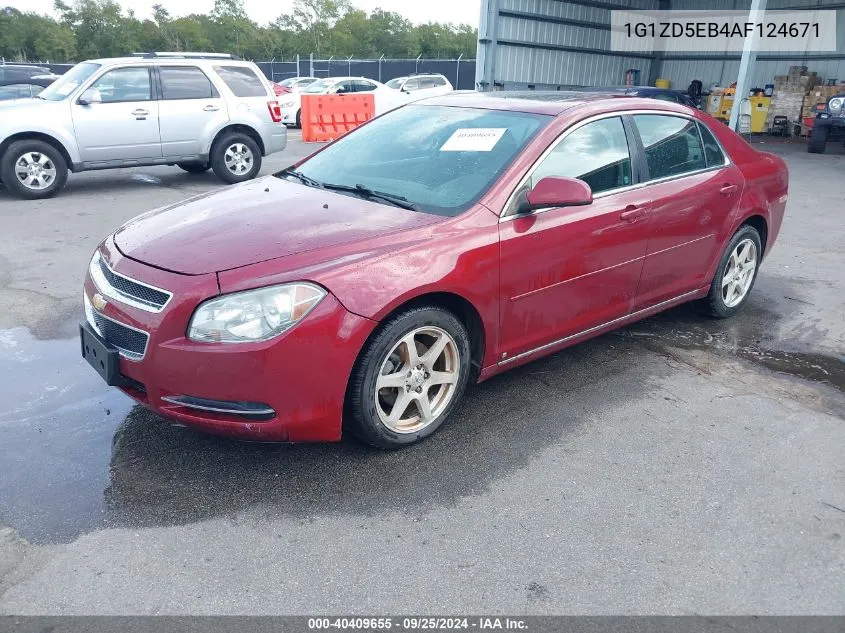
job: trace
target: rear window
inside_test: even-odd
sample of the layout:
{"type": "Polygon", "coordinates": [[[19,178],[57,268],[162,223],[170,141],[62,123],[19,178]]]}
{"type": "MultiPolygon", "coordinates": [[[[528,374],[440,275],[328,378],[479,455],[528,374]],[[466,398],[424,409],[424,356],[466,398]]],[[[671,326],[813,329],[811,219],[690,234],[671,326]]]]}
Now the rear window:
{"type": "Polygon", "coordinates": [[[264,84],[251,68],[242,66],[215,66],[214,68],[217,73],[233,93],[236,97],[263,97],[268,95],[264,84]]]}
{"type": "Polygon", "coordinates": [[[211,98],[218,96],[216,91],[207,76],[197,67],[188,66],[182,67],[160,66],[160,73],[162,88],[162,99],[167,100],[179,100],[211,98]]]}

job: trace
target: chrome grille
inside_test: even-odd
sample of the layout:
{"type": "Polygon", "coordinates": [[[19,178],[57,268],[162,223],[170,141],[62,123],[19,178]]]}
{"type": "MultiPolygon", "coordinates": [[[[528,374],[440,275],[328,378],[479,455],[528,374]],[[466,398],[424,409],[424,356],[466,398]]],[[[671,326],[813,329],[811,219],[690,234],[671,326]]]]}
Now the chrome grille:
{"type": "Polygon", "coordinates": [[[145,354],[149,336],[147,333],[109,318],[96,311],[86,295],[84,299],[86,318],[88,322],[105,341],[117,348],[121,355],[130,360],[141,360],[145,354]]]}
{"type": "Polygon", "coordinates": [[[92,259],[89,269],[92,278],[99,291],[104,295],[120,302],[125,303],[149,312],[160,312],[170,300],[172,294],[164,290],[143,283],[120,274],[111,269],[98,251],[92,259]]]}

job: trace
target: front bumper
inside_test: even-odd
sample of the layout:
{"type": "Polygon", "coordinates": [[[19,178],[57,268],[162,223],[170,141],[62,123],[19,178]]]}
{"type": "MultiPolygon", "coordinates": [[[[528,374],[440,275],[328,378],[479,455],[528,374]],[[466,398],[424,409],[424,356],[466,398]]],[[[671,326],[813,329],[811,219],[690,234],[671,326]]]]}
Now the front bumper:
{"type": "Polygon", "coordinates": [[[845,133],[845,117],[838,116],[836,117],[829,117],[827,118],[817,117],[813,124],[814,128],[820,128],[824,127],[828,128],[833,132],[842,134],[845,133]]]}
{"type": "MultiPolygon", "coordinates": [[[[348,379],[359,351],[376,324],[370,320],[350,313],[330,294],[298,325],[273,340],[258,343],[222,344],[196,342],[186,339],[187,326],[196,307],[204,300],[219,294],[216,274],[187,276],[156,269],[122,256],[109,238],[103,245],[102,251],[108,264],[120,274],[166,289],[173,293],[173,298],[161,313],[151,313],[110,299],[98,312],[108,318],[149,333],[146,350],[141,360],[120,357],[120,374],[130,380],[121,389],[136,400],[159,414],[208,432],[250,440],[304,442],[335,441],[340,440],[343,404],[348,379]],[[217,406],[221,403],[237,403],[257,409],[262,404],[272,415],[257,416],[234,413],[231,406],[217,406]]],[[[89,275],[84,282],[85,292],[90,301],[99,290],[89,275]]]]}

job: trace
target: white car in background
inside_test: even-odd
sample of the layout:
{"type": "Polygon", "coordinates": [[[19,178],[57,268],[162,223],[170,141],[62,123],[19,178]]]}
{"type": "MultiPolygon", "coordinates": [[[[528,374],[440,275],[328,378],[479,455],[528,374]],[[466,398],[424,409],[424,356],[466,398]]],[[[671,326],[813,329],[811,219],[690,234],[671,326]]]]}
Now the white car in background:
{"type": "Polygon", "coordinates": [[[292,77],[278,83],[283,87],[286,88],[292,93],[297,93],[318,80],[317,78],[309,77],[292,77]]]}
{"type": "Polygon", "coordinates": [[[404,98],[404,102],[416,101],[425,98],[446,95],[454,90],[452,85],[446,77],[440,74],[427,73],[397,78],[387,81],[386,86],[399,92],[404,98]]]}
{"type": "Polygon", "coordinates": [[[397,96],[397,92],[377,81],[361,77],[331,77],[317,80],[296,93],[284,94],[278,97],[282,115],[282,122],[287,126],[301,127],[301,96],[306,95],[371,93],[375,98],[375,112],[378,116],[403,104],[402,99],[397,96]]]}

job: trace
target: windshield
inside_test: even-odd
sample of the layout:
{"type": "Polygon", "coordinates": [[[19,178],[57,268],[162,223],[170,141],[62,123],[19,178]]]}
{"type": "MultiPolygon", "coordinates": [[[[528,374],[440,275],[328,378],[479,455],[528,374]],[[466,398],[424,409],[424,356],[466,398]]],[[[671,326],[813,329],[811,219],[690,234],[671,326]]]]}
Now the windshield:
{"type": "Polygon", "coordinates": [[[286,87],[288,87],[292,85],[298,81],[298,79],[296,78],[289,78],[280,82],[279,85],[286,87]]]}
{"type": "Polygon", "coordinates": [[[336,83],[336,79],[321,79],[323,80],[318,80],[312,83],[306,88],[302,91],[305,93],[322,93],[326,91],[329,87],[336,83]]]}
{"type": "Polygon", "coordinates": [[[395,89],[399,89],[401,87],[402,83],[406,78],[401,76],[400,78],[396,78],[389,81],[386,84],[387,87],[395,89]]]}
{"type": "Polygon", "coordinates": [[[100,64],[86,63],[77,64],[39,94],[40,98],[52,101],[60,101],[64,99],[73,92],[84,82],[100,68],[100,64]]]}
{"type": "Polygon", "coordinates": [[[450,216],[463,212],[482,196],[535,135],[552,118],[545,115],[441,106],[406,106],[378,118],[347,135],[300,165],[298,170],[303,176],[319,183],[365,188],[405,199],[420,211],[450,216]]]}

